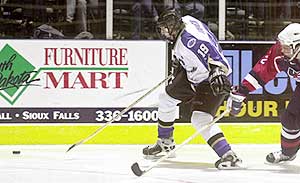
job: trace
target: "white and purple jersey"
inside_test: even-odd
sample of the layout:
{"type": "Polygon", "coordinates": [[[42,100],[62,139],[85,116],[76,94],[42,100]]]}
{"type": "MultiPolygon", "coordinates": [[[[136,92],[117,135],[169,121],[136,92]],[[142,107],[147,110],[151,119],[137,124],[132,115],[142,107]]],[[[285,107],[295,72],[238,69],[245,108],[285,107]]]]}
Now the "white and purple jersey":
{"type": "Polygon", "coordinates": [[[180,34],[175,44],[173,52],[174,56],[180,63],[186,71],[187,73],[188,80],[194,84],[198,84],[207,79],[209,75],[209,67],[208,62],[212,59],[215,65],[221,66],[228,76],[232,71],[229,64],[227,60],[224,56],[221,48],[216,37],[209,29],[206,25],[197,19],[190,16],[185,16],[181,18],[185,25],[185,27],[180,34]]]}

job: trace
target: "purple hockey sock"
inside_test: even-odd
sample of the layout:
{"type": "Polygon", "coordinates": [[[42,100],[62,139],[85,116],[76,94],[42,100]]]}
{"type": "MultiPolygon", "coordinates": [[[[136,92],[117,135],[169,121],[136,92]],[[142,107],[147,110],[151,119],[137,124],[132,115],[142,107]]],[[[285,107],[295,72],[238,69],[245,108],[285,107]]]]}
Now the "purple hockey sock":
{"type": "Polygon", "coordinates": [[[208,140],[208,143],[218,155],[220,157],[221,157],[227,152],[232,149],[231,148],[229,144],[228,144],[223,134],[222,133],[218,133],[220,134],[217,134],[212,137],[208,140]]]}
{"type": "Polygon", "coordinates": [[[173,136],[174,127],[173,126],[169,127],[164,127],[158,126],[158,137],[161,138],[168,138],[173,136]]]}

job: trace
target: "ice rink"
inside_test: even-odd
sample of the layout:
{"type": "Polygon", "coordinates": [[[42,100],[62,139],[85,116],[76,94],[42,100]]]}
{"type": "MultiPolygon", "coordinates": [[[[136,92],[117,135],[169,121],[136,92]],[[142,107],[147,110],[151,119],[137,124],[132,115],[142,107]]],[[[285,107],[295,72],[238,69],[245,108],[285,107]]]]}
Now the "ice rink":
{"type": "Polygon", "coordinates": [[[141,177],[136,177],[132,172],[130,168],[133,163],[138,161],[141,167],[146,166],[149,161],[142,161],[141,151],[144,145],[83,145],[77,146],[69,152],[65,153],[71,145],[60,145],[12,146],[0,145],[0,182],[3,183],[103,183],[202,183],[243,183],[247,182],[252,183],[289,183],[287,182],[295,183],[300,181],[300,157],[296,158],[293,162],[276,166],[264,164],[265,155],[270,152],[278,149],[280,145],[232,145],[233,149],[243,160],[247,167],[245,170],[229,170],[224,171],[217,170],[214,166],[214,162],[219,159],[207,145],[188,145],[177,151],[177,157],[164,161],[141,177]],[[16,150],[21,151],[21,154],[12,154],[16,150]]]}

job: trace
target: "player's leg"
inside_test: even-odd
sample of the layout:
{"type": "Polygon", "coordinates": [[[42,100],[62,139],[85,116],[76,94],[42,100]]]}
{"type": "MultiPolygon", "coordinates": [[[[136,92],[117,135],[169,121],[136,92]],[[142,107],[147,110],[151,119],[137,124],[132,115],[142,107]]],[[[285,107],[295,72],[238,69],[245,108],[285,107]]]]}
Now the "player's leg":
{"type": "Polygon", "coordinates": [[[180,104],[180,101],[171,97],[166,93],[162,93],[159,97],[159,105],[158,114],[159,118],[158,123],[158,139],[155,145],[145,147],[143,150],[143,154],[147,156],[155,156],[161,153],[162,152],[167,152],[175,148],[175,143],[173,137],[174,126],[174,122],[176,115],[176,107],[179,102],[180,104]]]}
{"type": "Polygon", "coordinates": [[[300,89],[299,85],[298,85],[291,99],[287,108],[281,116],[282,129],[281,132],[281,150],[267,154],[266,161],[270,163],[277,163],[294,160],[299,149],[300,143],[300,89]]]}
{"type": "Polygon", "coordinates": [[[174,126],[174,122],[176,117],[176,110],[177,106],[181,101],[185,102],[193,98],[195,93],[192,89],[189,82],[187,81],[185,72],[182,68],[178,68],[177,74],[170,84],[166,88],[166,92],[160,94],[159,98],[158,119],[159,117],[158,124],[158,139],[155,145],[145,147],[143,150],[143,154],[147,156],[159,155],[162,152],[167,152],[175,148],[175,143],[173,137],[174,126]]]}
{"type": "Polygon", "coordinates": [[[287,110],[283,114],[281,118],[282,125],[281,134],[281,150],[269,153],[266,157],[266,161],[269,163],[277,163],[294,160],[296,157],[297,151],[299,150],[300,138],[300,130],[290,126],[296,123],[295,116],[295,115],[291,113],[287,110]]]}
{"type": "MultiPolygon", "coordinates": [[[[191,121],[194,127],[198,130],[208,123],[213,120],[213,115],[214,117],[218,108],[224,100],[225,96],[220,95],[215,97],[212,93],[208,83],[204,83],[197,87],[197,96],[194,98],[192,108],[193,113],[192,114],[191,121]]],[[[215,164],[216,168],[221,169],[236,169],[242,167],[242,163],[241,159],[237,157],[235,153],[233,152],[222,131],[217,124],[213,124],[213,125],[207,128],[200,133],[206,141],[216,153],[220,158],[215,164]]]]}

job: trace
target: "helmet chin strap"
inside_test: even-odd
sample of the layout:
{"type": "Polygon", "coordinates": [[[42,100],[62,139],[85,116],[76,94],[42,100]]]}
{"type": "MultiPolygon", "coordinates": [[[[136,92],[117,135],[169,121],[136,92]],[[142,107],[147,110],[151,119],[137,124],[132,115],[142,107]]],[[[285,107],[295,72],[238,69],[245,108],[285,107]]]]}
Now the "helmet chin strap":
{"type": "Polygon", "coordinates": [[[296,59],[294,58],[300,59],[300,57],[296,56],[299,55],[300,51],[300,47],[298,47],[296,51],[293,55],[289,60],[290,63],[293,59],[296,59]]]}

